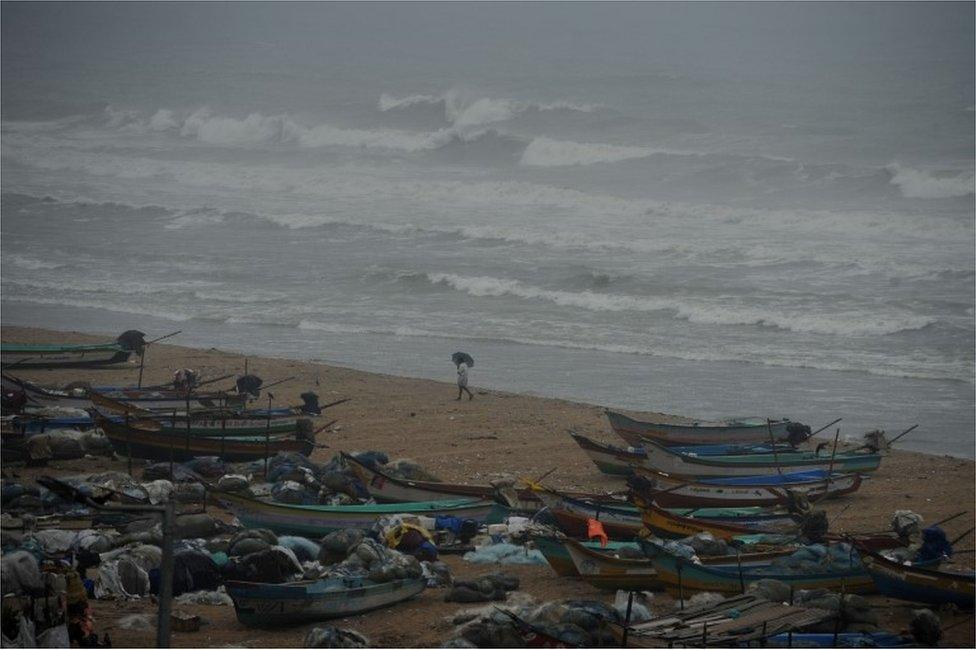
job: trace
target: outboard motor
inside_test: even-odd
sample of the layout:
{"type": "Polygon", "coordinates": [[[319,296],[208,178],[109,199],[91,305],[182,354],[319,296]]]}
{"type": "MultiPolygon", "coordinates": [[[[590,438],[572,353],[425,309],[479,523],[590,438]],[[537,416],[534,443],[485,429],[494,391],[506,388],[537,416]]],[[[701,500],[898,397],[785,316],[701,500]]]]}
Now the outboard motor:
{"type": "Polygon", "coordinates": [[[864,447],[868,449],[871,453],[878,453],[890,450],[891,446],[886,436],[885,430],[875,430],[865,433],[863,437],[864,443],[864,447]]]}
{"type": "Polygon", "coordinates": [[[176,390],[182,392],[189,392],[197,386],[198,380],[197,373],[193,370],[186,368],[177,370],[174,374],[173,385],[176,390]]]}
{"type": "Polygon", "coordinates": [[[790,422],[786,427],[788,435],[788,442],[793,446],[797,446],[808,439],[812,432],[811,427],[798,422],[790,422]]]}
{"type": "Polygon", "coordinates": [[[259,376],[248,374],[240,377],[236,380],[236,386],[238,394],[245,394],[253,396],[255,398],[259,397],[260,393],[260,388],[264,381],[259,376]]]}
{"type": "Polygon", "coordinates": [[[117,337],[116,341],[123,349],[135,352],[139,355],[143,355],[146,348],[145,333],[137,330],[127,330],[117,337]]]}
{"type": "Polygon", "coordinates": [[[309,415],[321,415],[322,411],[321,407],[319,405],[319,398],[317,394],[309,391],[301,394],[300,397],[303,401],[301,408],[302,413],[309,415]]]}
{"type": "Polygon", "coordinates": [[[2,410],[3,414],[12,413],[18,414],[22,412],[27,403],[28,399],[25,391],[21,390],[4,388],[2,392],[2,410]]]}
{"type": "Polygon", "coordinates": [[[804,515],[801,522],[801,534],[811,543],[822,543],[828,533],[829,525],[829,521],[825,511],[821,510],[814,510],[804,515]]]}

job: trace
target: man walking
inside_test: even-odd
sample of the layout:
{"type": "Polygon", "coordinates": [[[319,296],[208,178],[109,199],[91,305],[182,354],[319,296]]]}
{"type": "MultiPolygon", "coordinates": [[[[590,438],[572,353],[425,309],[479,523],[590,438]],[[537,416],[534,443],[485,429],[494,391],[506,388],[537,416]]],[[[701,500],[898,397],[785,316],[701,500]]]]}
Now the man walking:
{"type": "Polygon", "coordinates": [[[467,392],[470,401],[473,399],[473,395],[467,387],[468,379],[468,368],[466,363],[461,362],[457,364],[457,375],[458,395],[455,401],[461,400],[463,392],[467,392]]]}

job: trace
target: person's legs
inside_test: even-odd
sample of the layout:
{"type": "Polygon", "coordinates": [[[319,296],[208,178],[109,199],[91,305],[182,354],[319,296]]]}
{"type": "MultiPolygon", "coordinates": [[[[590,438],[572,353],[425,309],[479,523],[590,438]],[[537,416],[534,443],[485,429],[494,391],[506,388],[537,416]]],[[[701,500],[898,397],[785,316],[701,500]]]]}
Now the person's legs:
{"type": "Polygon", "coordinates": [[[462,392],[464,389],[465,388],[459,385],[458,388],[458,395],[456,399],[456,401],[457,401],[461,400],[462,394],[462,392]]]}
{"type": "Polygon", "coordinates": [[[464,385],[463,390],[468,393],[469,399],[470,400],[474,399],[473,398],[473,395],[471,391],[465,386],[464,385]]]}

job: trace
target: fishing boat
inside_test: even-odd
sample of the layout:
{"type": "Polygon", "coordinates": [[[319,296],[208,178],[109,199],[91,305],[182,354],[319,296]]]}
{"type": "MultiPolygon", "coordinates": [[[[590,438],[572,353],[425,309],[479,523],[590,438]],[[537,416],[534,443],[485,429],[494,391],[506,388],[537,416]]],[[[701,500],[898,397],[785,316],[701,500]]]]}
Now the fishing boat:
{"type": "Polygon", "coordinates": [[[782,534],[792,534],[798,532],[798,518],[791,514],[777,511],[740,519],[723,519],[709,518],[696,514],[704,510],[693,511],[689,514],[661,507],[636,495],[633,500],[642,513],[643,526],[663,538],[682,538],[707,532],[717,539],[729,541],[739,536],[760,532],[782,534]]]}
{"type": "Polygon", "coordinates": [[[642,447],[620,447],[597,442],[579,434],[571,432],[571,437],[588,456],[601,473],[614,476],[627,476],[633,473],[634,468],[642,466],[646,460],[646,453],[642,447]]]}
{"type": "Polygon", "coordinates": [[[226,591],[233,601],[238,620],[245,626],[263,628],[314,622],[350,616],[390,606],[414,597],[425,589],[424,578],[403,579],[380,583],[353,577],[344,577],[310,581],[276,584],[235,581],[226,581],[226,591]]]}
{"type": "MultiPolygon", "coordinates": [[[[584,581],[600,589],[651,590],[663,590],[663,585],[657,581],[656,572],[650,559],[645,557],[637,558],[621,558],[613,552],[602,551],[592,544],[585,544],[575,540],[564,538],[563,543],[577,573],[584,581]]],[[[737,556],[705,556],[699,558],[700,563],[708,565],[723,565],[733,561],[744,566],[766,566],[772,560],[789,554],[796,550],[796,546],[786,546],[775,550],[751,553],[742,553],[737,556]]]]}
{"type": "Polygon", "coordinates": [[[151,420],[135,420],[128,423],[115,421],[99,415],[95,419],[117,453],[124,456],[159,461],[183,462],[199,456],[217,456],[228,462],[240,462],[266,458],[280,452],[309,455],[315,447],[314,439],[283,438],[279,436],[232,436],[208,437],[180,434],[175,430],[165,430],[158,422],[151,420]]]}
{"type": "Polygon", "coordinates": [[[647,556],[651,559],[660,581],[669,592],[677,593],[680,598],[689,593],[703,591],[731,594],[744,593],[748,585],[763,579],[773,579],[782,581],[796,589],[824,589],[863,594],[876,592],[874,582],[859,560],[857,553],[851,550],[850,562],[847,566],[834,564],[831,568],[816,572],[791,573],[773,564],[766,566],[742,566],[733,559],[727,564],[700,564],[671,552],[654,540],[640,539],[640,543],[647,556]]]}
{"type": "Polygon", "coordinates": [[[623,414],[606,409],[605,413],[614,432],[632,446],[642,446],[645,440],[652,440],[665,445],[698,445],[744,443],[767,443],[772,440],[798,444],[807,438],[811,432],[808,426],[788,420],[767,420],[763,418],[738,418],[719,421],[697,421],[685,424],[644,421],[637,420],[623,414]]]}
{"type": "Polygon", "coordinates": [[[92,394],[97,394],[103,397],[128,404],[144,410],[157,410],[168,412],[186,410],[188,400],[190,409],[215,408],[236,408],[245,403],[246,395],[234,393],[214,392],[193,392],[188,397],[185,393],[170,389],[123,387],[109,386],[68,390],[45,388],[23,379],[4,373],[2,377],[3,390],[21,391],[26,395],[28,406],[41,407],[55,406],[60,407],[87,409],[93,408],[92,394]]]}
{"type": "MultiPolygon", "coordinates": [[[[566,537],[562,535],[544,534],[537,534],[530,537],[533,544],[543,555],[555,573],[560,576],[569,577],[578,577],[579,573],[566,547],[566,537]]],[[[611,554],[618,553],[624,549],[634,550],[639,552],[640,548],[635,542],[623,542],[610,540],[604,547],[600,542],[578,542],[586,548],[602,554],[611,554]]]]}
{"type": "MultiPolygon", "coordinates": [[[[500,490],[490,485],[458,484],[402,479],[391,475],[344,452],[340,452],[344,461],[374,499],[382,503],[407,503],[411,502],[445,500],[463,498],[487,500],[495,500],[500,496],[500,490]]],[[[534,512],[541,508],[541,503],[536,495],[529,489],[514,490],[515,503],[505,503],[514,510],[534,512]]],[[[512,499],[502,499],[507,502],[512,499]]]]}
{"type": "Polygon", "coordinates": [[[657,582],[655,570],[651,561],[646,558],[622,558],[599,552],[571,539],[564,539],[564,546],[579,576],[586,582],[597,588],[611,590],[623,589],[633,591],[662,589],[661,585],[657,582]]]}
{"type": "Polygon", "coordinates": [[[862,562],[880,594],[895,598],[915,602],[937,604],[951,603],[963,609],[973,609],[976,596],[976,573],[972,570],[957,572],[900,563],[866,547],[862,544],[855,543],[862,562]]]}
{"type": "Polygon", "coordinates": [[[134,350],[118,342],[111,343],[62,345],[56,344],[24,344],[4,343],[0,344],[0,364],[4,367],[15,366],[21,368],[69,368],[102,366],[118,364],[128,361],[134,350]]]}
{"type": "MultiPolygon", "coordinates": [[[[618,502],[594,501],[574,497],[540,486],[532,486],[563,532],[571,537],[584,538],[588,536],[589,520],[600,521],[609,539],[631,540],[645,526],[640,509],[632,505],[618,502]]],[[[672,511],[677,516],[689,516],[700,517],[702,522],[733,522],[744,532],[750,533],[765,532],[779,532],[790,529],[793,522],[790,514],[783,512],[772,512],[759,508],[683,508],[672,511]]]]}
{"type": "Polygon", "coordinates": [[[880,466],[881,456],[876,453],[843,453],[820,455],[814,452],[804,452],[793,454],[762,454],[715,456],[696,456],[691,454],[675,452],[669,448],[651,441],[646,441],[644,446],[647,456],[644,467],[664,473],[684,476],[709,478],[716,477],[771,475],[798,471],[821,470],[843,473],[867,473],[875,470],[880,466]]]}
{"type": "Polygon", "coordinates": [[[677,477],[642,468],[636,468],[634,475],[627,480],[631,491],[647,501],[652,501],[663,507],[736,507],[753,506],[766,507],[787,506],[790,502],[789,492],[801,494],[812,501],[849,494],[859,489],[863,479],[860,474],[829,474],[825,471],[801,472],[743,477],[700,479],[677,477]]]}
{"type": "Polygon", "coordinates": [[[278,534],[291,534],[317,538],[334,531],[348,528],[369,529],[380,516],[399,514],[424,515],[430,517],[449,515],[464,519],[471,519],[479,523],[499,523],[507,512],[504,507],[492,502],[472,499],[456,499],[408,503],[329,506],[325,505],[292,505],[259,500],[238,494],[213,490],[214,495],[228,507],[247,528],[267,528],[278,534]]]}
{"type": "MultiPolygon", "coordinates": [[[[595,441],[582,435],[571,432],[571,437],[587,454],[601,472],[610,475],[630,475],[635,468],[646,466],[647,454],[643,447],[621,447],[595,441]]],[[[775,449],[780,456],[788,459],[791,453],[809,455],[809,452],[800,452],[788,445],[728,444],[714,444],[710,445],[685,445],[668,447],[674,452],[699,456],[751,455],[770,454],[775,449]]]]}
{"type": "MultiPolygon", "coordinates": [[[[464,498],[470,498],[499,501],[512,510],[521,512],[536,513],[543,505],[537,494],[530,488],[507,488],[490,485],[464,484],[403,479],[384,472],[373,465],[363,462],[344,452],[340,452],[341,456],[369,493],[379,503],[397,503],[464,498]]],[[[606,495],[576,492],[567,493],[577,498],[600,499],[608,499],[606,495]]]]}

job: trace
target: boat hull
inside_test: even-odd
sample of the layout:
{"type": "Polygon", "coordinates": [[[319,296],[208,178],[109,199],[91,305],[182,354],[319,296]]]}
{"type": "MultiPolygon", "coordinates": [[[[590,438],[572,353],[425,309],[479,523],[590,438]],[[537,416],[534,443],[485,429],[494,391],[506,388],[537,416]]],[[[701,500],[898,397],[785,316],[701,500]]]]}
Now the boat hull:
{"type": "MultiPolygon", "coordinates": [[[[557,575],[565,577],[578,577],[579,573],[566,547],[565,540],[551,536],[538,535],[532,537],[533,544],[543,554],[550,566],[557,575]]],[[[619,542],[609,541],[606,547],[601,547],[598,542],[580,542],[584,547],[599,553],[611,553],[624,548],[630,548],[634,550],[639,550],[639,546],[635,543],[629,542],[619,542]]]]}
{"type": "Polygon", "coordinates": [[[666,538],[682,538],[706,532],[718,539],[729,541],[739,536],[759,533],[791,534],[798,531],[798,524],[791,516],[775,516],[765,520],[761,519],[753,520],[747,524],[739,522],[734,523],[709,519],[684,516],[669,511],[654,504],[638,498],[634,499],[643,514],[643,525],[659,536],[666,538]]]}
{"type": "Polygon", "coordinates": [[[963,609],[973,609],[976,592],[973,573],[966,575],[952,573],[899,564],[871,551],[865,551],[859,547],[861,558],[878,591],[882,594],[890,597],[914,602],[936,604],[952,603],[963,609]]]}
{"type": "Polygon", "coordinates": [[[357,581],[346,586],[334,585],[332,580],[309,584],[298,583],[280,585],[231,581],[226,584],[227,591],[233,601],[238,620],[246,626],[263,628],[285,625],[295,625],[344,617],[391,606],[414,597],[425,589],[425,579],[404,579],[385,583],[371,583],[357,581]]]}
{"type": "Polygon", "coordinates": [[[802,494],[811,500],[836,497],[856,491],[861,486],[862,478],[859,474],[836,475],[828,480],[791,483],[776,485],[720,485],[696,482],[692,479],[685,479],[643,469],[636,469],[634,477],[627,483],[633,492],[648,501],[652,501],[665,508],[678,507],[743,507],[756,506],[763,507],[786,506],[789,502],[788,490],[802,494]]]}
{"type": "Polygon", "coordinates": [[[370,529],[379,517],[392,514],[417,514],[432,517],[447,515],[474,520],[479,523],[498,523],[504,518],[505,508],[497,504],[483,501],[460,499],[414,503],[355,506],[296,506],[257,500],[231,493],[217,492],[216,497],[227,506],[247,528],[267,528],[278,534],[300,535],[315,538],[346,528],[370,529]]]}
{"type": "Polygon", "coordinates": [[[729,425],[701,424],[695,425],[660,423],[637,420],[607,409],[605,413],[614,432],[629,444],[640,447],[647,438],[666,445],[698,445],[736,443],[768,443],[771,437],[778,442],[788,440],[789,434],[787,427],[792,423],[788,421],[774,421],[768,425],[729,425]]]}
{"type": "Polygon", "coordinates": [[[647,456],[644,467],[658,472],[690,477],[737,477],[767,475],[772,476],[784,472],[820,470],[842,473],[865,473],[873,471],[879,467],[881,458],[879,454],[838,454],[833,459],[829,456],[815,456],[799,458],[789,458],[785,455],[761,455],[698,457],[675,452],[661,445],[648,441],[644,446],[647,456]]]}
{"type": "Polygon", "coordinates": [[[4,367],[16,366],[18,368],[59,368],[90,367],[119,364],[128,361],[133,351],[124,349],[117,344],[65,346],[40,346],[3,344],[0,348],[0,364],[4,367]]]}
{"type": "Polygon", "coordinates": [[[227,437],[205,437],[180,435],[163,431],[151,431],[114,422],[100,416],[97,421],[117,453],[124,456],[159,461],[183,462],[201,456],[216,456],[228,462],[242,462],[262,459],[282,452],[297,453],[308,456],[314,448],[314,443],[309,440],[270,438],[266,441],[255,439],[244,440],[227,437]]]}
{"type": "Polygon", "coordinates": [[[681,595],[704,591],[732,594],[743,593],[749,585],[763,579],[776,579],[786,583],[795,589],[824,589],[849,593],[867,594],[876,592],[875,586],[869,574],[862,567],[841,572],[809,574],[790,574],[759,571],[744,565],[741,569],[734,561],[727,565],[700,565],[658,549],[651,558],[659,580],[669,592],[681,595]]]}

